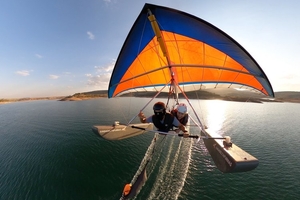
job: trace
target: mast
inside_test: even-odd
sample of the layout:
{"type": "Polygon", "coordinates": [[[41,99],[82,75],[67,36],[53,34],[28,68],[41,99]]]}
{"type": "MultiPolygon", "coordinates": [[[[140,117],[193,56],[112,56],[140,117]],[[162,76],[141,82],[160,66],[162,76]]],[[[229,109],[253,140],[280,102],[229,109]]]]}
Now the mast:
{"type": "Polygon", "coordinates": [[[166,44],[160,29],[155,17],[152,13],[150,9],[148,9],[148,14],[149,14],[148,18],[150,22],[155,35],[156,35],[157,39],[158,42],[163,53],[164,57],[166,57],[170,73],[171,77],[171,87],[173,87],[173,90],[175,94],[176,100],[178,103],[178,90],[177,85],[175,81],[175,74],[173,70],[172,69],[170,58],[166,44]]]}
{"type": "Polygon", "coordinates": [[[175,94],[176,101],[178,104],[178,91],[179,89],[193,110],[199,123],[199,124],[196,125],[206,134],[205,128],[204,127],[200,119],[196,113],[189,100],[184,92],[179,86],[177,82],[175,80],[175,74],[172,68],[171,62],[167,47],[164,39],[158,24],[155,17],[152,13],[150,9],[148,9],[148,14],[149,14],[148,18],[151,24],[153,30],[157,38],[157,40],[159,44],[164,56],[166,57],[168,65],[170,71],[171,79],[171,87],[173,87],[173,90],[175,94]]]}

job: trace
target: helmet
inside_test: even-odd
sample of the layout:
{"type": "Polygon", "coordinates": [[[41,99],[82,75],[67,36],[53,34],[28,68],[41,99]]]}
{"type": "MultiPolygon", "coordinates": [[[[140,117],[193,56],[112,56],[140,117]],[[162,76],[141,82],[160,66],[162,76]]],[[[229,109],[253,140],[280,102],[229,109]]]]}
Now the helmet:
{"type": "Polygon", "coordinates": [[[177,107],[178,112],[183,113],[187,113],[187,107],[184,103],[180,103],[177,107]]]}
{"type": "Polygon", "coordinates": [[[162,102],[159,102],[155,103],[153,107],[154,113],[157,119],[162,120],[163,120],[164,117],[166,113],[166,107],[164,103],[162,102]]]}
{"type": "Polygon", "coordinates": [[[166,109],[165,104],[162,102],[158,102],[154,104],[153,109],[155,111],[159,111],[160,110],[165,111],[166,109]]]}

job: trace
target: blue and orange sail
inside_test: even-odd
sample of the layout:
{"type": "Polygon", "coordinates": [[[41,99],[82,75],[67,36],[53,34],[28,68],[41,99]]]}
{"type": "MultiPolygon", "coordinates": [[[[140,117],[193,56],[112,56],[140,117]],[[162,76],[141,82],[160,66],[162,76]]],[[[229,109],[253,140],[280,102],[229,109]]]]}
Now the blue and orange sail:
{"type": "Polygon", "coordinates": [[[210,86],[216,88],[220,87],[231,88],[242,88],[257,91],[271,97],[275,97],[271,84],[262,69],[254,59],[241,45],[228,35],[213,25],[201,19],[187,13],[177,10],[165,7],[149,4],[145,4],[141,12],[132,27],[124,43],[115,65],[109,84],[108,93],[109,98],[117,96],[125,92],[134,91],[154,91],[170,82],[173,77],[176,82],[184,91],[197,90],[210,86]]]}

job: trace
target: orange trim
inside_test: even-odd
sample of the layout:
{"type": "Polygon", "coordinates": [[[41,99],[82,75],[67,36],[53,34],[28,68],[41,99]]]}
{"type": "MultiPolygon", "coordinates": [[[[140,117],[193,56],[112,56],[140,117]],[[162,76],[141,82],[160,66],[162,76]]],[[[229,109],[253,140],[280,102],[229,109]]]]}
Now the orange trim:
{"type": "Polygon", "coordinates": [[[132,184],[131,186],[131,184],[126,184],[123,191],[124,196],[126,196],[130,193],[131,189],[132,184]]]}

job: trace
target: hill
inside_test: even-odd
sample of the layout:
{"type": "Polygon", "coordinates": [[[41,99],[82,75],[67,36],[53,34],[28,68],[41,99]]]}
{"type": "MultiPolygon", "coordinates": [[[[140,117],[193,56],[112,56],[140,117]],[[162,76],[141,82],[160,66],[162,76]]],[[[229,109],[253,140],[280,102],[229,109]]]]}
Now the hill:
{"type": "MultiPolygon", "coordinates": [[[[254,102],[258,103],[267,102],[291,102],[300,103],[300,92],[275,92],[275,98],[269,98],[261,94],[254,93],[245,91],[239,91],[231,89],[212,89],[210,90],[200,90],[196,92],[195,91],[191,92],[186,92],[187,97],[191,99],[217,99],[230,101],[249,102],[254,102]]],[[[63,101],[69,101],[89,99],[91,98],[108,97],[107,90],[96,90],[98,91],[93,91],[81,93],[77,93],[73,95],[60,99],[63,101]]],[[[134,93],[128,93],[121,96],[123,97],[153,97],[157,92],[136,92],[134,93]]],[[[157,98],[166,98],[168,95],[168,93],[161,93],[157,98]]],[[[183,98],[182,94],[179,94],[179,98],[183,98]]]]}
{"type": "Polygon", "coordinates": [[[300,103],[300,92],[292,91],[286,91],[282,92],[275,92],[275,94],[276,100],[280,101],[289,102],[293,102],[300,103]]]}
{"type": "Polygon", "coordinates": [[[61,99],[59,100],[62,101],[73,101],[84,100],[88,99],[104,97],[108,97],[107,92],[107,90],[96,90],[98,91],[93,91],[80,93],[76,93],[73,95],[68,96],[61,99]]]}

